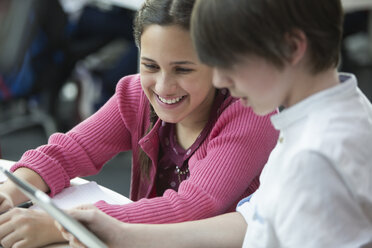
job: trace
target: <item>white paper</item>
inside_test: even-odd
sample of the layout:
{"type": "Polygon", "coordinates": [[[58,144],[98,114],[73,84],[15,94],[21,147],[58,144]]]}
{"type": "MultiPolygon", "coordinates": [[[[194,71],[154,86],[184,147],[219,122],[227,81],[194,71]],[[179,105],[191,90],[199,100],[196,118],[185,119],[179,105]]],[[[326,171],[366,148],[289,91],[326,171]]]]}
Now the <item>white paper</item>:
{"type": "MultiPolygon", "coordinates": [[[[115,192],[104,192],[96,182],[90,182],[84,184],[73,186],[66,188],[52,198],[54,203],[61,209],[68,209],[76,207],[85,204],[93,204],[101,200],[102,200],[110,204],[121,204],[119,205],[125,204],[131,202],[130,200],[123,196],[115,192]]],[[[38,209],[37,205],[32,207],[32,209],[38,209]]]]}
{"type": "Polygon", "coordinates": [[[0,183],[2,183],[6,181],[7,179],[7,178],[4,174],[0,172],[0,183]]]}
{"type": "MultiPolygon", "coordinates": [[[[14,163],[15,162],[7,160],[1,159],[0,160],[0,166],[5,169],[8,170],[9,170],[14,163]]],[[[0,183],[6,182],[7,178],[4,174],[0,172],[0,183]]]]}

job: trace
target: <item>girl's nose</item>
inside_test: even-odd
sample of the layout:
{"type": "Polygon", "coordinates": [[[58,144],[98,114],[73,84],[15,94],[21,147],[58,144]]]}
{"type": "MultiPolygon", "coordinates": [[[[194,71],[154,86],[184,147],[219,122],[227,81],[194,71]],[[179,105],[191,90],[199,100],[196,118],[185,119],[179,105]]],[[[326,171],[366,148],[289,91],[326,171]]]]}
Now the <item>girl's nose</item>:
{"type": "Polygon", "coordinates": [[[155,89],[156,87],[156,90],[159,94],[168,95],[174,94],[177,88],[177,83],[176,79],[169,75],[165,73],[162,73],[157,79],[155,89]]]}

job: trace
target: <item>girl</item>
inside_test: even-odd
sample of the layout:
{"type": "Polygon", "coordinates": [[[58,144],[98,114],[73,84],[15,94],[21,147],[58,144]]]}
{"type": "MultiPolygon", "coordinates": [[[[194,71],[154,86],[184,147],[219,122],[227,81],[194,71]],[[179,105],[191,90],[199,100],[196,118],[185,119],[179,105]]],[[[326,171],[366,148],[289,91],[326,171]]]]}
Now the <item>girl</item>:
{"type": "MultiPolygon", "coordinates": [[[[236,204],[241,198],[254,192],[258,186],[258,177],[269,154],[276,142],[278,133],[272,127],[268,116],[260,117],[254,114],[251,109],[242,107],[238,101],[230,96],[226,90],[216,90],[212,84],[212,70],[199,61],[192,44],[189,29],[193,0],[148,0],[138,13],[135,22],[135,36],[140,49],[140,74],[124,78],[119,82],[115,95],[94,115],[65,134],[55,134],[50,137],[48,145],[26,152],[18,163],[12,169],[15,174],[24,178],[52,196],[68,186],[71,178],[98,173],[106,161],[119,152],[132,150],[133,154],[132,176],[130,198],[135,202],[122,206],[110,205],[100,201],[94,206],[107,214],[123,222],[142,223],[169,223],[206,218],[234,210],[236,204]]],[[[3,246],[32,247],[63,240],[60,234],[53,224],[52,219],[39,213],[31,215],[29,210],[14,209],[0,216],[0,238],[3,246]]],[[[0,211],[26,200],[11,183],[1,186],[1,200],[0,211]]]]}

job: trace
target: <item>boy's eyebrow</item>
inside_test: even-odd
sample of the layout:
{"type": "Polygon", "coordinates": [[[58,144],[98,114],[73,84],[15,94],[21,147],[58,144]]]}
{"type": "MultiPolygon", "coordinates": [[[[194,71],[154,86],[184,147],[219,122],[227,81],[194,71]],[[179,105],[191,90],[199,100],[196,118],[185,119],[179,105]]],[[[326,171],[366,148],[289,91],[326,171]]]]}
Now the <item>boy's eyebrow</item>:
{"type": "MultiPolygon", "coordinates": [[[[184,64],[197,65],[194,62],[188,61],[177,61],[169,63],[172,65],[186,65],[184,64]]],[[[145,57],[142,56],[141,59],[143,60],[147,60],[147,61],[156,63],[156,61],[152,59],[145,57]]]]}
{"type": "Polygon", "coordinates": [[[150,62],[157,62],[149,58],[145,57],[144,58],[142,55],[141,60],[146,60],[150,62]]]}
{"type": "Polygon", "coordinates": [[[177,62],[172,62],[169,64],[174,65],[186,65],[184,64],[188,65],[187,64],[191,65],[195,65],[195,63],[188,61],[175,61],[177,62]]]}

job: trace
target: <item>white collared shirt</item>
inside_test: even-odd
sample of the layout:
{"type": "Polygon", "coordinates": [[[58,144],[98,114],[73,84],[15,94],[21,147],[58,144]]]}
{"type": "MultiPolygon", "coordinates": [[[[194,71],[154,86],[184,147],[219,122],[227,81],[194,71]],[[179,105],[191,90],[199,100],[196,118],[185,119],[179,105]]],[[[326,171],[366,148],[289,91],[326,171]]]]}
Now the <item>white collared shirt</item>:
{"type": "Polygon", "coordinates": [[[321,248],[366,247],[369,242],[372,247],[372,107],[369,101],[358,88],[355,77],[350,74],[339,74],[341,84],[313,95],[272,117],[272,122],[275,128],[281,131],[278,142],[262,172],[260,179],[261,185],[249,201],[236,208],[244,217],[248,225],[243,247],[259,248],[263,247],[274,248],[285,247],[292,248],[321,248]]]}

